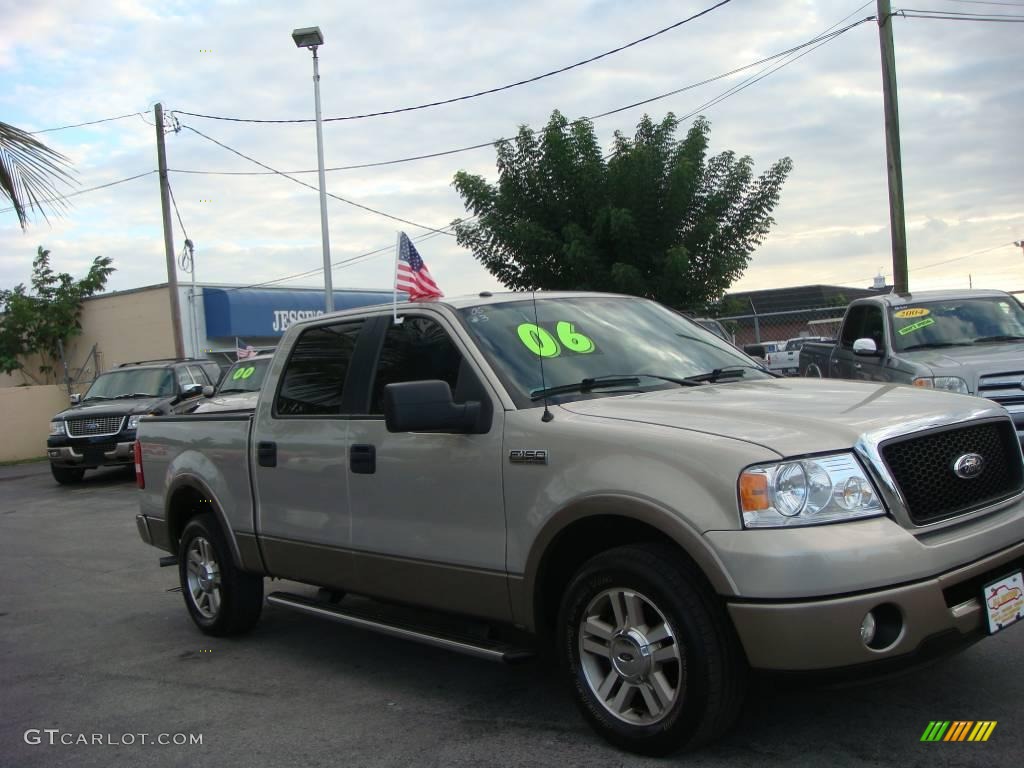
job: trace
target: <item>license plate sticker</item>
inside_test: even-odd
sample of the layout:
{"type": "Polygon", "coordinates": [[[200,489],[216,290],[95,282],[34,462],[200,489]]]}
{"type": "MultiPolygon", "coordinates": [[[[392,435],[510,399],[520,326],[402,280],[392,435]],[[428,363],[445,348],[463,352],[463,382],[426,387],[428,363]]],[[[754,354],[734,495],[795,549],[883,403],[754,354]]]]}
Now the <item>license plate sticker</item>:
{"type": "Polygon", "coordinates": [[[1020,571],[984,586],[983,597],[987,613],[989,633],[993,634],[1003,629],[1024,617],[1024,576],[1020,571]]]}

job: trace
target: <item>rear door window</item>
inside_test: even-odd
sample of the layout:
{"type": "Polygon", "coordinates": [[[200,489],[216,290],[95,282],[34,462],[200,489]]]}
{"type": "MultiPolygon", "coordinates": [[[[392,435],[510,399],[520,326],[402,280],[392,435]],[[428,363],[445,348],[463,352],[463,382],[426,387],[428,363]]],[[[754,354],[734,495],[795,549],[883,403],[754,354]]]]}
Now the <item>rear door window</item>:
{"type": "Polygon", "coordinates": [[[341,414],[343,393],[357,339],[364,323],[363,319],[330,325],[318,326],[304,331],[295,344],[283,373],[275,402],[275,416],[332,416],[341,414]]]}

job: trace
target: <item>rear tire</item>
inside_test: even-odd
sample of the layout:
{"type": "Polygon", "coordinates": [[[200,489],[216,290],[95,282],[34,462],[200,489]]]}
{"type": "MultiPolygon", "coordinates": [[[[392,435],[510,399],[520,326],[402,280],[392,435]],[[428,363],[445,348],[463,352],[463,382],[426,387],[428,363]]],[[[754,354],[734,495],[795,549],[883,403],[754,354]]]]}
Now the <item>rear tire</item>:
{"type": "Polygon", "coordinates": [[[80,468],[70,467],[59,467],[51,464],[51,472],[55,480],[62,485],[70,485],[80,483],[83,479],[85,470],[80,468]]]}
{"type": "Polygon", "coordinates": [[[681,554],[663,545],[628,545],[599,554],[587,562],[571,581],[561,604],[557,645],[562,669],[583,715],[601,736],[619,748],[646,755],[662,756],[684,747],[693,749],[722,735],[734,723],[744,698],[747,673],[746,659],[723,607],[696,570],[681,554]]]}
{"type": "Polygon", "coordinates": [[[209,514],[202,514],[190,519],[183,532],[178,547],[179,578],[186,606],[192,619],[201,631],[212,636],[226,636],[244,633],[253,627],[260,617],[263,603],[263,577],[240,571],[233,563],[228,545],[214,516],[209,514]]]}

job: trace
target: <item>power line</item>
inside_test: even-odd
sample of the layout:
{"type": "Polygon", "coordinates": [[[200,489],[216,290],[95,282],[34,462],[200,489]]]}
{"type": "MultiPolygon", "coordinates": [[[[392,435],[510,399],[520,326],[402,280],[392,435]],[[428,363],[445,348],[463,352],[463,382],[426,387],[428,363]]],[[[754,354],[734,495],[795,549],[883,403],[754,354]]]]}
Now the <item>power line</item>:
{"type": "MultiPolygon", "coordinates": [[[[154,169],[134,176],[114,181],[94,187],[76,191],[71,193],[43,200],[38,202],[45,203],[61,201],[71,197],[110,187],[150,175],[157,172],[154,169]]],[[[15,210],[14,206],[0,209],[0,213],[4,213],[15,210]]]]}
{"type": "MultiPolygon", "coordinates": [[[[185,124],[181,124],[182,127],[227,150],[253,163],[319,193],[319,188],[294,177],[286,173],[278,171],[267,165],[185,124]]],[[[389,219],[430,231],[447,234],[436,228],[425,225],[384,212],[339,196],[327,191],[328,196],[347,204],[389,219]]]]}
{"type": "Polygon", "coordinates": [[[168,178],[167,183],[168,192],[184,238],[184,242],[182,251],[178,258],[178,267],[188,274],[192,274],[194,269],[194,246],[193,242],[189,237],[184,225],[180,212],[177,205],[169,179],[168,178]]]}
{"type": "Polygon", "coordinates": [[[893,11],[892,15],[907,18],[947,20],[948,21],[977,22],[1006,23],[1024,23],[1024,15],[1019,16],[1003,15],[974,16],[964,15],[953,15],[945,12],[919,11],[912,9],[902,9],[893,11]]]}
{"type": "Polygon", "coordinates": [[[896,12],[933,13],[948,16],[967,16],[971,17],[978,16],[982,16],[996,18],[1009,18],[1018,19],[1022,16],[1015,14],[991,13],[980,13],[951,11],[932,9],[919,9],[905,8],[896,12]]]}
{"type": "MultiPolygon", "coordinates": [[[[909,272],[920,272],[935,267],[981,255],[1009,246],[1013,246],[1015,243],[1009,242],[976,251],[964,255],[916,267],[910,267],[909,272]]],[[[875,275],[866,277],[853,279],[828,277],[821,279],[825,282],[834,281],[844,283],[862,282],[873,279],[875,275]]]]}
{"type": "Polygon", "coordinates": [[[50,128],[28,132],[33,135],[87,126],[124,119],[138,115],[143,115],[139,112],[134,112],[128,114],[75,124],[50,128]]]}
{"type": "MultiPolygon", "coordinates": [[[[798,45],[736,68],[688,85],[639,101],[584,118],[594,120],[657,101],[718,81],[743,71],[751,69],[823,42],[830,42],[841,35],[862,24],[875,19],[871,16],[830,33],[826,32],[798,45]]],[[[392,165],[445,156],[491,147],[500,142],[509,140],[506,136],[494,140],[442,151],[382,161],[326,168],[325,171],[343,171],[392,165]]],[[[171,172],[204,175],[246,176],[251,175],[272,175],[279,172],[273,171],[213,171],[194,169],[170,169],[171,172]]],[[[286,172],[290,174],[318,173],[317,169],[306,169],[286,172]]]]}
{"type": "Polygon", "coordinates": [[[973,5],[989,5],[1015,7],[1024,7],[1024,3],[1020,2],[1012,2],[1002,1],[1002,2],[987,0],[945,0],[945,2],[952,2],[973,5]]]}
{"type": "MultiPolygon", "coordinates": [[[[246,286],[237,286],[225,289],[225,292],[229,292],[261,287],[317,274],[322,274],[323,270],[322,266],[303,272],[289,275],[246,286]]],[[[387,252],[393,252],[395,246],[392,244],[355,256],[332,262],[331,266],[332,270],[353,264],[387,252]]],[[[418,243],[437,236],[437,234],[449,234],[445,232],[437,231],[414,237],[413,241],[418,243]]]]}
{"type": "MultiPolygon", "coordinates": [[[[507,90],[542,80],[597,61],[657,37],[697,19],[731,2],[731,0],[722,0],[716,4],[680,21],[633,41],[597,55],[545,73],[515,82],[457,97],[411,106],[361,114],[329,118],[324,118],[321,122],[347,121],[409,112],[459,102],[507,90]]],[[[228,117],[173,110],[172,113],[207,119],[235,122],[270,124],[291,124],[315,122],[315,119],[253,119],[228,117]]]]}

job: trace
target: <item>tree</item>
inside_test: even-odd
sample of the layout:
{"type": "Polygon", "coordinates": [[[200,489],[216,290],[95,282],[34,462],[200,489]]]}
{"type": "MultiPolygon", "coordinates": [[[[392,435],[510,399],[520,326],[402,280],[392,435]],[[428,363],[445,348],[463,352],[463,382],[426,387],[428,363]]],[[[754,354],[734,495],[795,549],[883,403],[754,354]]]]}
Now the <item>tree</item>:
{"type": "Polygon", "coordinates": [[[72,178],[69,172],[70,162],[67,157],[48,147],[29,133],[0,121],[0,194],[11,202],[23,231],[28,223],[28,210],[38,210],[46,219],[46,205],[50,206],[51,212],[62,212],[68,204],[57,193],[57,183],[70,183],[72,178]]]}
{"type": "Polygon", "coordinates": [[[743,273],[753,252],[774,224],[771,214],[793,162],[786,157],[754,179],[752,158],[729,151],[707,158],[710,124],[702,117],[695,120],[682,142],[675,139],[678,121],[671,113],[658,125],[645,115],[631,140],[616,131],[613,151],[606,161],[589,119],[570,122],[556,110],[540,134],[523,125],[514,139],[497,143],[498,182],[493,185],[480,176],[458,171],[453,182],[466,207],[478,220],[454,222],[457,238],[502,284],[513,289],[577,289],[621,292],[653,298],[671,306],[699,310],[716,299],[743,273]]]}
{"type": "Polygon", "coordinates": [[[40,246],[32,264],[31,294],[22,283],[9,290],[0,290],[0,372],[9,373],[20,371],[37,383],[50,383],[56,380],[55,372],[60,356],[60,345],[81,332],[79,318],[82,300],[103,290],[109,276],[114,270],[110,257],[95,257],[85,279],[77,281],[68,273],[54,273],[50,265],[50,252],[40,246]],[[38,373],[42,375],[42,382],[26,368],[26,357],[39,356],[38,373]]]}

